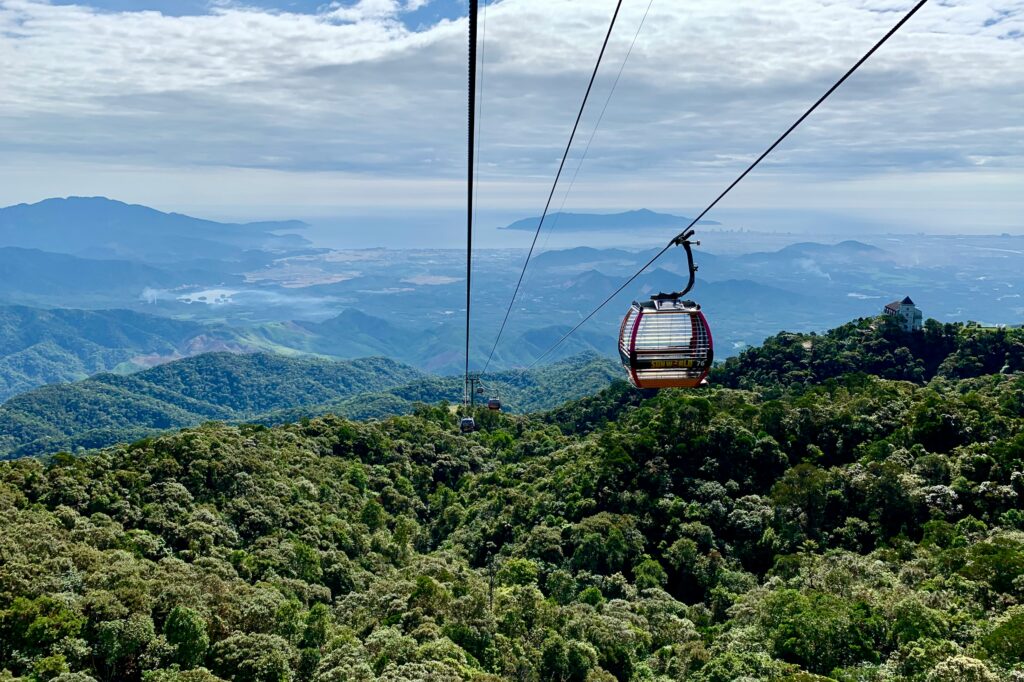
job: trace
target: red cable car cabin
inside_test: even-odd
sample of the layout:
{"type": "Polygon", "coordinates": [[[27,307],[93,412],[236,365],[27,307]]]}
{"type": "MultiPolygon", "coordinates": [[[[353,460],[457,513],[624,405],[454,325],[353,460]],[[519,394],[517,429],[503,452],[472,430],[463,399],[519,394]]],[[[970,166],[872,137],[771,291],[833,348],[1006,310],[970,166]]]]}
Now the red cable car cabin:
{"type": "Polygon", "coordinates": [[[641,303],[634,302],[622,323],[619,340],[620,357],[632,384],[639,388],[695,388],[704,381],[713,363],[713,340],[708,323],[698,304],[691,301],[657,298],[641,303]]]}
{"type": "Polygon", "coordinates": [[[634,302],[622,323],[619,336],[619,350],[622,363],[627,370],[630,382],[640,389],[683,388],[695,388],[703,383],[713,364],[713,342],[710,328],[699,304],[682,298],[694,287],[697,267],[694,263],[691,245],[701,243],[690,241],[695,231],[689,228],[675,238],[671,244],[683,246],[687,257],[688,279],[685,289],[674,293],[660,293],[644,303],[634,302]]]}

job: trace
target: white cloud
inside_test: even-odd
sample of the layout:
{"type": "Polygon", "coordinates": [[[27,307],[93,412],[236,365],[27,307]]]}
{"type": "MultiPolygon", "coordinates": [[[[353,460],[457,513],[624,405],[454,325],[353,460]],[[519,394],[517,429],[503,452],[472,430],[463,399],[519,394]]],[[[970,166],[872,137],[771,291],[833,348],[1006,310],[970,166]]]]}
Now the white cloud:
{"type": "MultiPolygon", "coordinates": [[[[134,166],[167,175],[195,173],[222,185],[226,202],[248,203],[238,167],[289,178],[281,187],[297,187],[323,173],[381,187],[421,187],[425,191],[379,192],[399,204],[428,200],[436,183],[455,187],[464,172],[465,116],[465,22],[445,22],[417,32],[407,29],[398,17],[423,5],[422,0],[371,0],[329,6],[317,16],[226,6],[207,16],[167,17],[155,12],[101,13],[84,6],[55,6],[34,0],[0,0],[0,70],[5,77],[0,105],[0,151],[17,162],[0,171],[0,186],[17,186],[12,169],[41,164],[39,192],[70,193],[91,180],[74,169],[134,166]]],[[[797,0],[682,3],[658,0],[653,8],[582,171],[569,207],[614,203],[625,208],[645,204],[699,205],[780,132],[909,8],[907,0],[797,0]],[[660,203],[650,188],[668,193],[660,203]]],[[[991,203],[1004,219],[1022,207],[1012,188],[1024,182],[1024,1],[953,0],[930,3],[773,156],[738,202],[772,201],[773,195],[757,187],[818,186],[832,199],[886,203],[886,197],[860,196],[865,186],[891,195],[893,178],[955,178],[963,187],[937,198],[938,203],[959,201],[997,174],[1009,188],[991,203]]],[[[487,8],[482,145],[483,203],[515,207],[550,182],[614,1],[505,0],[487,8]]],[[[646,3],[626,3],[582,132],[585,140],[646,3]]],[[[339,205],[350,205],[364,194],[341,191],[339,205]]],[[[10,189],[0,189],[0,200],[18,201],[10,189]]],[[[798,188],[793,202],[814,199],[798,188]]],[[[311,182],[333,199],[326,181],[311,182]]],[[[103,193],[122,196],[113,185],[103,193]]],[[[457,205],[458,192],[444,192],[457,205]]]]}
{"type": "Polygon", "coordinates": [[[326,16],[332,19],[356,23],[369,20],[391,19],[395,17],[402,8],[398,0],[359,0],[355,5],[345,6],[338,2],[332,3],[326,16]]]}

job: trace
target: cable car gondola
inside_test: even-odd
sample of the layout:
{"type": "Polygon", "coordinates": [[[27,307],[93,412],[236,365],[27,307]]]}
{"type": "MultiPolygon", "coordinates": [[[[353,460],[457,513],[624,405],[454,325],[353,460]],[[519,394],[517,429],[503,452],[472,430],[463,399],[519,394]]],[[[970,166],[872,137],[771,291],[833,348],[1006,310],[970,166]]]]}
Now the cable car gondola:
{"type": "Polygon", "coordinates": [[[487,402],[487,406],[489,410],[496,411],[500,411],[502,408],[502,404],[499,398],[495,397],[491,397],[487,402]]]}
{"type": "Polygon", "coordinates": [[[689,282],[683,291],[665,294],[661,293],[642,303],[633,302],[620,327],[619,350],[622,363],[627,370],[630,382],[638,388],[647,389],[676,388],[695,388],[703,383],[713,363],[713,342],[710,328],[699,304],[691,300],[681,300],[694,286],[696,269],[693,260],[690,238],[695,231],[689,230],[677,237],[674,243],[685,247],[689,269],[689,282]]]}
{"type": "Polygon", "coordinates": [[[465,417],[460,420],[460,431],[465,434],[474,432],[476,430],[476,426],[474,418],[470,417],[465,417]]]}

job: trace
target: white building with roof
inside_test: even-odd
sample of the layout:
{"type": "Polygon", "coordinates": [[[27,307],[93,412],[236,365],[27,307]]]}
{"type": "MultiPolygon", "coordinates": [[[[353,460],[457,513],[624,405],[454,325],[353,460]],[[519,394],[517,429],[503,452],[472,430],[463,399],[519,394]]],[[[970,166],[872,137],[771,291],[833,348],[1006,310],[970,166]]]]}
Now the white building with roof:
{"type": "Polygon", "coordinates": [[[914,331],[922,329],[923,323],[923,313],[914,303],[909,296],[901,300],[894,301],[886,305],[883,310],[883,314],[888,317],[896,318],[901,328],[905,331],[914,331]]]}

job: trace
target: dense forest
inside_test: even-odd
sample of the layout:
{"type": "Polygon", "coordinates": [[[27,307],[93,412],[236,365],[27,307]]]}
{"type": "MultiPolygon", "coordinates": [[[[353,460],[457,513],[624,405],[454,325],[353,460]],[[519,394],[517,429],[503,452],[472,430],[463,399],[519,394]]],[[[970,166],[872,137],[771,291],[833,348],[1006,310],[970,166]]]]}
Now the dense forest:
{"type": "MultiPolygon", "coordinates": [[[[341,361],[260,353],[244,354],[222,352],[201,354],[130,375],[103,374],[78,382],[41,387],[14,397],[0,405],[0,459],[103,447],[213,420],[275,424],[331,413],[359,420],[410,413],[417,402],[460,401],[463,393],[463,377],[439,377],[425,374],[401,363],[379,357],[341,361]]],[[[512,411],[521,412],[549,409],[571,399],[598,392],[620,374],[616,363],[591,353],[528,371],[512,370],[489,375],[485,389],[501,397],[512,411]]]]}
{"type": "Polygon", "coordinates": [[[463,437],[447,404],[419,405],[412,414],[363,423],[329,415],[274,427],[213,423],[76,457],[65,454],[0,463],[0,680],[212,682],[463,680],[575,681],[990,682],[1024,679],[1024,387],[1018,334],[933,325],[908,336],[876,320],[857,322],[823,336],[780,335],[721,368],[710,390],[643,395],[622,383],[545,413],[528,416],[477,412],[479,431],[463,437]]]}
{"type": "Polygon", "coordinates": [[[778,395],[788,387],[812,385],[848,374],[860,372],[887,378],[922,383],[938,376],[954,379],[975,377],[1002,372],[1024,371],[1024,328],[988,328],[969,323],[941,323],[932,319],[927,320],[920,331],[906,332],[889,318],[862,318],[832,330],[825,334],[784,332],[768,339],[760,347],[748,349],[715,369],[712,378],[719,385],[735,388],[757,389],[767,396],[778,395]]]}
{"type": "MultiPolygon", "coordinates": [[[[0,304],[0,401],[42,385],[80,380],[99,372],[138,369],[133,359],[172,357],[196,347],[208,347],[218,343],[225,348],[240,347],[216,329],[192,322],[170,319],[123,310],[44,309],[0,304]]],[[[14,248],[16,258],[11,259],[40,278],[40,272],[52,272],[55,276],[68,277],[67,283],[52,284],[52,290],[66,289],[81,281],[96,282],[98,286],[109,287],[114,279],[124,282],[125,274],[112,267],[97,267],[97,275],[81,274],[61,265],[46,271],[14,248]]],[[[0,247],[0,270],[3,274],[0,297],[4,296],[3,286],[13,281],[22,282],[28,278],[10,267],[11,263],[5,258],[13,250],[0,247]]]]}
{"type": "Polygon", "coordinates": [[[169,363],[132,375],[102,374],[79,382],[44,386],[14,397],[0,406],[0,458],[50,453],[60,450],[101,447],[150,435],[159,431],[195,425],[214,419],[227,420],[251,418],[287,405],[300,405],[342,398],[367,390],[382,390],[426,377],[411,367],[380,358],[338,362],[311,358],[290,358],[268,354],[239,354],[222,352],[205,354],[169,363]]]}

